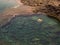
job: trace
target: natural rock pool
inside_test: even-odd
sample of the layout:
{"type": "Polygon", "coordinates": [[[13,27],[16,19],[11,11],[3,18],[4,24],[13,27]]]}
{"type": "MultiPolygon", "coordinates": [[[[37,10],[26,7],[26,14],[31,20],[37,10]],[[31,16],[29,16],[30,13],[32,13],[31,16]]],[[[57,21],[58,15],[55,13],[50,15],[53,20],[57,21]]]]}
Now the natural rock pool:
{"type": "Polygon", "coordinates": [[[4,45],[60,45],[60,24],[57,20],[50,18],[45,15],[39,14],[33,14],[30,16],[17,16],[12,19],[9,24],[6,25],[0,28],[0,40],[3,40],[2,42],[4,43],[1,44],[4,45]],[[3,42],[4,40],[6,42],[6,43],[3,42]],[[40,19],[41,19],[41,20],[40,21],[40,19]]]}
{"type": "MultiPolygon", "coordinates": [[[[17,16],[15,17],[10,20],[7,24],[2,26],[1,28],[0,26],[0,45],[60,45],[60,22],[59,22],[55,19],[53,19],[49,17],[45,16],[47,15],[37,14],[31,14],[31,16],[28,16],[29,14],[26,16],[21,16],[23,15],[17,16]]],[[[3,12],[4,10],[4,9],[12,7],[16,5],[16,1],[15,3],[14,0],[11,0],[11,3],[9,0],[8,2],[5,0],[0,0],[0,12],[3,12]],[[13,4],[13,2],[14,2],[14,3],[13,4]]]]}

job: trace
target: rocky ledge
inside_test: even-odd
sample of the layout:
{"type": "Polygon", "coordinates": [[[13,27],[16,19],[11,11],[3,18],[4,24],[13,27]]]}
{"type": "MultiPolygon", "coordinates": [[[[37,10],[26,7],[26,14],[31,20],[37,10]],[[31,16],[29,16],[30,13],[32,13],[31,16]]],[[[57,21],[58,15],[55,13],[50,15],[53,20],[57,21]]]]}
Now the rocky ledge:
{"type": "Polygon", "coordinates": [[[29,0],[21,0],[22,3],[26,5],[32,6],[36,8],[34,11],[35,13],[39,13],[40,12],[44,13],[49,16],[57,19],[60,21],[60,0],[31,0],[33,1],[29,0]]]}
{"type": "Polygon", "coordinates": [[[17,15],[25,14],[23,15],[28,14],[39,13],[42,14],[40,13],[45,14],[48,15],[46,16],[52,17],[60,21],[60,2],[59,4],[60,1],[56,0],[37,0],[37,4],[35,0],[35,2],[32,0],[32,2],[29,0],[30,1],[26,0],[21,0],[21,1],[24,5],[21,6],[16,8],[11,8],[4,11],[4,13],[0,14],[0,26],[4,25],[5,24],[11,20],[11,19],[17,15]],[[27,3],[27,1],[28,1],[28,2],[27,3]],[[33,4],[33,2],[34,2],[34,3],[33,4]],[[32,4],[32,5],[31,6],[31,4],[32,4]],[[27,7],[27,5],[28,5],[28,6],[27,7]]]}

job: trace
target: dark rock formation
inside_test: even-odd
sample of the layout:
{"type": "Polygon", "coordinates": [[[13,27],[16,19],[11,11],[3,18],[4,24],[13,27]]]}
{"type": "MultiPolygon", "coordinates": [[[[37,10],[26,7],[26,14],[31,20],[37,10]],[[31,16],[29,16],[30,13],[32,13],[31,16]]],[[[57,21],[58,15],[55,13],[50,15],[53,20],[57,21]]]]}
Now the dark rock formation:
{"type": "Polygon", "coordinates": [[[51,17],[53,17],[59,20],[60,22],[60,2],[59,4],[60,1],[58,0],[31,0],[33,1],[29,0],[22,0],[20,1],[26,5],[32,6],[36,8],[36,9],[32,12],[37,13],[41,12],[46,14],[51,17]]]}

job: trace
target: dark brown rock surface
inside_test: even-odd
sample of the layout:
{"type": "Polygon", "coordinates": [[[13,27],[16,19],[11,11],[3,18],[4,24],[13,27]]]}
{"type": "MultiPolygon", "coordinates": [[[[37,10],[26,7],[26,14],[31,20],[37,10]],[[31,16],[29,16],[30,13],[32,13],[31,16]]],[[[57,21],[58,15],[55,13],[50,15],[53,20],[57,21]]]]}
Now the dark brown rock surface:
{"type": "Polygon", "coordinates": [[[42,12],[43,13],[47,14],[47,15],[55,18],[59,20],[60,20],[60,1],[58,0],[22,0],[20,1],[26,5],[32,6],[36,8],[34,11],[36,13],[42,12]]]}

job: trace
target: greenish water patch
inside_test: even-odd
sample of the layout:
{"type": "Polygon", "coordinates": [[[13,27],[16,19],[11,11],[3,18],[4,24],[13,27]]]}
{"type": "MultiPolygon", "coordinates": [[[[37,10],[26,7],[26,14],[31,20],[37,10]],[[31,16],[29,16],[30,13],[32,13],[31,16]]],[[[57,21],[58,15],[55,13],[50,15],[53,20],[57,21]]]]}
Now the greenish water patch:
{"type": "Polygon", "coordinates": [[[0,0],[0,13],[4,11],[6,9],[17,5],[16,1],[14,0],[8,0],[10,1],[6,0],[0,0]]]}
{"type": "Polygon", "coordinates": [[[17,45],[15,44],[20,45],[51,45],[55,44],[56,45],[60,45],[60,23],[59,25],[58,21],[55,20],[48,17],[44,15],[37,14],[33,14],[33,16],[17,16],[11,20],[11,21],[8,25],[4,26],[1,28],[0,29],[0,39],[8,40],[7,41],[7,42],[11,41],[9,42],[14,42],[14,43],[10,45],[17,45]],[[42,19],[44,21],[40,22],[36,21],[39,19],[42,19]]]}

